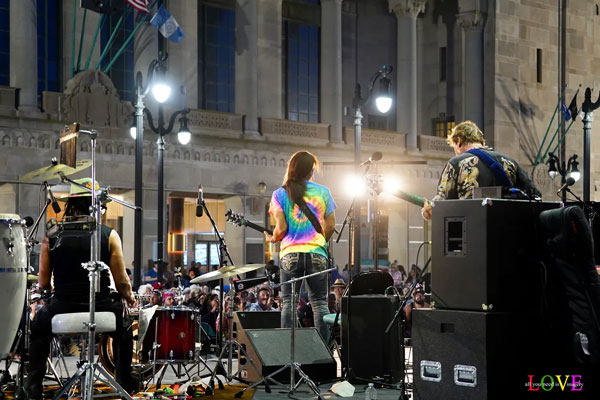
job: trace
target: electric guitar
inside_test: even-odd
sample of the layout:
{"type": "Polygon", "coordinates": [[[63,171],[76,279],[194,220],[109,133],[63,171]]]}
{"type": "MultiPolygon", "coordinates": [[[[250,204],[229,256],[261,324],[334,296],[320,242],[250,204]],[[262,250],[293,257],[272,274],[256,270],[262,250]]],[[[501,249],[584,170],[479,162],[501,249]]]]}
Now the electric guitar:
{"type": "Polygon", "coordinates": [[[420,207],[423,207],[425,203],[425,199],[423,197],[411,194],[410,193],[399,190],[396,191],[391,193],[393,195],[412,204],[416,205],[420,207]]]}
{"type": "Polygon", "coordinates": [[[225,214],[227,222],[229,222],[237,226],[243,226],[248,227],[257,231],[261,232],[261,233],[265,231],[271,235],[274,234],[272,230],[253,223],[247,220],[242,214],[233,212],[230,208],[225,214]]]}

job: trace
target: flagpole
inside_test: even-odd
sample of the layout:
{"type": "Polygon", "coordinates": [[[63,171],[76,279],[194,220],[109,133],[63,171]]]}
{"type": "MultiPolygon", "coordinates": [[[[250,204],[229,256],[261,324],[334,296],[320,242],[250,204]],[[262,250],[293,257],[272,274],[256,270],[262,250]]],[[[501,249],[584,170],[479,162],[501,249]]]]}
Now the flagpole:
{"type": "Polygon", "coordinates": [[[97,37],[102,25],[105,20],[105,14],[102,14],[98,23],[93,39],[92,43],[86,62],[84,69],[86,71],[89,67],[95,46],[97,41],[97,37]]]}
{"type": "MultiPolygon", "coordinates": [[[[104,73],[108,73],[108,72],[114,63],[118,58],[134,37],[135,34],[142,24],[142,23],[146,21],[149,15],[150,14],[145,14],[140,20],[136,26],[127,39],[119,49],[107,66],[103,71],[104,73]]],[[[155,0],[150,7],[151,8],[156,4],[157,0],[155,0]]],[[[98,64],[101,62],[99,60],[98,64]]]]}
{"type": "Polygon", "coordinates": [[[73,7],[73,22],[72,41],[71,62],[71,79],[74,75],[75,61],[75,45],[76,41],[75,36],[76,38],[77,12],[77,0],[74,0],[73,7]]]}
{"type": "Polygon", "coordinates": [[[79,46],[76,71],[79,72],[80,70],[80,65],[82,50],[84,37],[86,21],[87,17],[87,8],[84,9],[81,31],[79,46]]]}
{"type": "Polygon", "coordinates": [[[537,165],[539,157],[541,154],[542,149],[544,145],[551,126],[558,110],[560,106],[560,101],[559,101],[556,106],[550,122],[546,130],[546,131],[535,158],[534,165],[537,165]]]}

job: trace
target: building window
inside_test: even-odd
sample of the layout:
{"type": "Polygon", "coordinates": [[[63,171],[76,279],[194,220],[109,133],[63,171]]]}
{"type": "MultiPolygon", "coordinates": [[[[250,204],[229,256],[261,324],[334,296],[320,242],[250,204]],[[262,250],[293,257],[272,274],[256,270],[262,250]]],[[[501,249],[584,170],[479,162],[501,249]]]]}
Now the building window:
{"type": "Polygon", "coordinates": [[[536,69],[536,73],[537,83],[541,83],[542,81],[542,49],[538,48],[536,51],[536,64],[537,68],[536,69]]]}
{"type": "MultiPolygon", "coordinates": [[[[115,11],[107,15],[101,29],[101,52],[103,52],[121,16],[123,20],[107,53],[100,64],[103,70],[111,61],[115,55],[129,37],[133,30],[134,21],[132,8],[126,6],[127,2],[112,2],[111,5],[115,11]]],[[[131,40],[123,51],[115,61],[108,73],[122,100],[133,101],[136,95],[135,90],[134,65],[134,40],[131,40]]]]}
{"type": "Polygon", "coordinates": [[[455,126],[455,120],[453,116],[447,117],[441,116],[433,120],[434,136],[444,138],[448,137],[448,136],[451,131],[455,126]]]}
{"type": "Polygon", "coordinates": [[[235,11],[211,6],[204,5],[199,7],[198,74],[199,96],[199,106],[204,109],[226,112],[235,112],[235,11]]]}
{"type": "Polygon", "coordinates": [[[285,46],[286,52],[286,113],[288,119],[303,122],[319,123],[319,56],[320,52],[319,45],[319,27],[286,21],[284,26],[286,42],[285,46]]]}
{"type": "Polygon", "coordinates": [[[0,58],[2,61],[0,64],[0,85],[9,86],[9,81],[10,50],[10,40],[9,36],[10,28],[10,23],[9,0],[0,0],[0,58]]]}
{"type": "Polygon", "coordinates": [[[440,80],[441,82],[445,82],[447,78],[446,76],[447,74],[447,48],[445,47],[441,47],[439,53],[439,60],[440,76],[440,80]]]}
{"type": "Polygon", "coordinates": [[[59,92],[59,26],[60,4],[59,0],[37,0],[37,51],[38,73],[38,85],[37,83],[38,96],[43,91],[59,92]]]}

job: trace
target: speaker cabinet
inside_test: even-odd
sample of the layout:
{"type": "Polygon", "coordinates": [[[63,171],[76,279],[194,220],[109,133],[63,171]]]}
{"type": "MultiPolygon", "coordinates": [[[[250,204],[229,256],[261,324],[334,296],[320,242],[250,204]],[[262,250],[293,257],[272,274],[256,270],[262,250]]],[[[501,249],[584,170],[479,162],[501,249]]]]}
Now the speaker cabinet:
{"type": "Polygon", "coordinates": [[[401,381],[403,370],[403,358],[400,352],[400,339],[399,320],[386,335],[385,330],[392,320],[399,303],[395,297],[382,295],[362,295],[342,298],[342,349],[341,353],[342,367],[345,371],[349,368],[348,378],[352,381],[356,382],[362,379],[382,379],[390,383],[395,383],[401,381]]]}
{"type": "Polygon", "coordinates": [[[523,306],[521,299],[517,296],[511,295],[514,289],[515,282],[531,282],[529,295],[536,301],[541,298],[541,286],[543,272],[535,259],[537,243],[538,217],[541,211],[559,207],[558,203],[495,199],[474,199],[472,200],[449,200],[436,202],[433,212],[432,225],[432,249],[431,280],[432,298],[436,308],[488,311],[506,311],[521,310],[523,306]]]}
{"type": "MultiPolygon", "coordinates": [[[[291,350],[291,329],[287,328],[278,329],[250,329],[245,331],[245,336],[237,339],[257,368],[258,372],[253,368],[251,362],[242,355],[239,360],[239,365],[241,378],[249,382],[256,382],[263,376],[269,375],[290,362],[291,350]]],[[[320,382],[334,379],[336,377],[337,367],[335,360],[318,332],[315,328],[297,328],[295,332],[295,354],[294,361],[300,364],[302,369],[313,381],[320,382]]],[[[290,370],[286,369],[273,376],[278,382],[289,382],[290,370]]]]}
{"type": "Polygon", "coordinates": [[[515,318],[512,314],[504,313],[421,309],[416,309],[412,311],[413,325],[412,329],[414,388],[415,400],[439,399],[442,394],[444,398],[469,400],[494,399],[506,399],[508,393],[517,393],[525,386],[527,377],[516,374],[515,365],[519,364],[518,358],[519,354],[517,336],[523,336],[523,332],[515,323],[515,318]]]}

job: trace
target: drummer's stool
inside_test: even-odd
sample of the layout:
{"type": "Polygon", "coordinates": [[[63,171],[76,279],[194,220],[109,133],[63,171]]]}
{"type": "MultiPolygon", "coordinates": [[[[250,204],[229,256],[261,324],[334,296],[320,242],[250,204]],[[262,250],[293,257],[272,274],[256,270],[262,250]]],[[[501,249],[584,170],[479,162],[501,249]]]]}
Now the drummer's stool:
{"type": "MultiPolygon", "coordinates": [[[[81,346],[80,352],[82,361],[85,356],[87,344],[88,334],[87,322],[89,322],[89,312],[79,312],[77,313],[67,313],[54,315],[51,322],[53,334],[62,335],[79,335],[81,346]]],[[[96,333],[103,333],[114,332],[116,329],[116,318],[113,312],[96,312],[95,317],[96,333]]],[[[93,358],[88,361],[93,363],[93,358]]],[[[95,356],[91,353],[90,358],[95,356]]]]}

